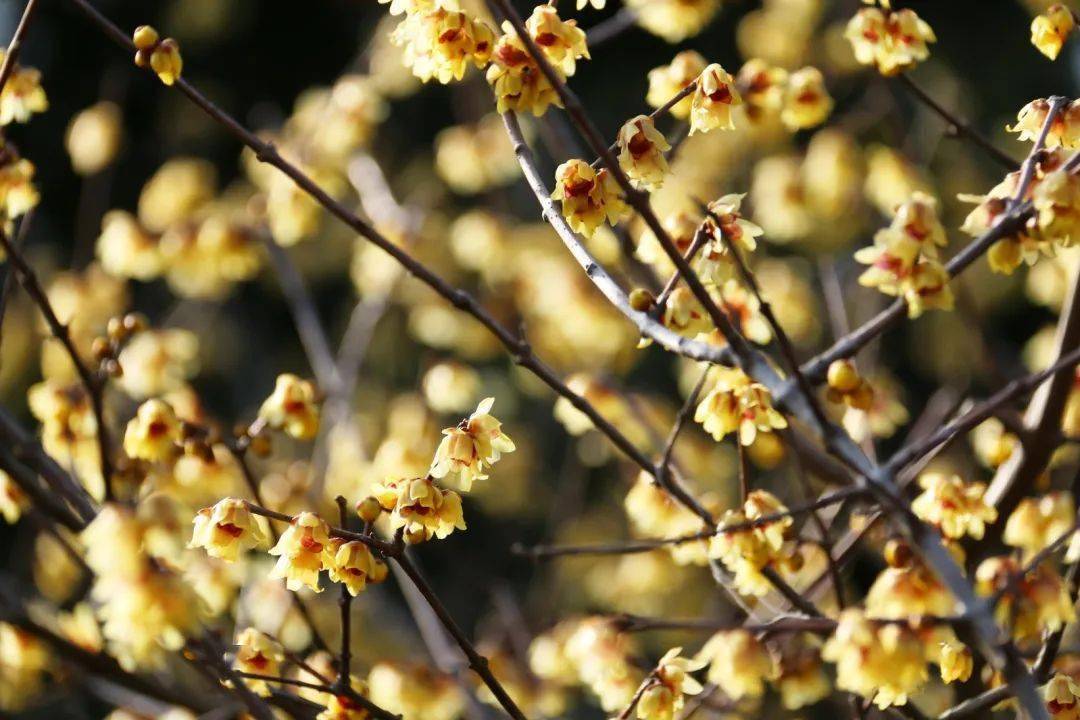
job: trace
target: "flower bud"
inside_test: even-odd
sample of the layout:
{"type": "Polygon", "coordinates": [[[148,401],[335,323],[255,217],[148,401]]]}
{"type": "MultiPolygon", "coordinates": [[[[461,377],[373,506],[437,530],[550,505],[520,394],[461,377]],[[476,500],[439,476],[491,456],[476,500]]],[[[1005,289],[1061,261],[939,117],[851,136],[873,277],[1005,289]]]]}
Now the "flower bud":
{"type": "Polygon", "coordinates": [[[849,393],[856,390],[862,381],[852,362],[846,359],[839,359],[830,364],[827,374],[827,381],[830,388],[842,393],[849,393]]]}
{"type": "Polygon", "coordinates": [[[634,288],[629,295],[629,302],[632,308],[640,312],[646,312],[652,308],[655,302],[655,297],[651,292],[643,288],[634,288]]]}
{"type": "Polygon", "coordinates": [[[378,519],[382,512],[382,507],[378,500],[374,496],[370,496],[357,503],[356,509],[357,513],[362,520],[367,523],[373,523],[378,519]]]}
{"type": "Polygon", "coordinates": [[[149,50],[155,46],[159,40],[159,34],[152,26],[146,25],[142,25],[137,27],[133,34],[133,40],[135,47],[139,50],[149,50]]]}

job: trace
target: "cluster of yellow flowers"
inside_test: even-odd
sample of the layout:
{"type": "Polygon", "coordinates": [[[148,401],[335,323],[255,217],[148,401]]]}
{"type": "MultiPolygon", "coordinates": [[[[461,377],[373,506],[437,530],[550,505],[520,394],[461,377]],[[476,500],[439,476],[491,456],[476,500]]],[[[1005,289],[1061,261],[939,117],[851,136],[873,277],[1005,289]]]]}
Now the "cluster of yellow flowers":
{"type": "Polygon", "coordinates": [[[917,318],[927,309],[952,309],[954,301],[952,292],[948,285],[948,273],[938,256],[938,248],[947,244],[947,237],[937,215],[936,201],[928,195],[919,192],[897,208],[890,226],[877,232],[874,237],[874,245],[855,252],[855,260],[870,266],[859,278],[860,285],[876,288],[884,294],[901,297],[906,301],[909,317],[917,318]]]}
{"type": "Polygon", "coordinates": [[[759,597],[766,594],[773,586],[762,570],[792,555],[794,545],[788,541],[788,533],[793,524],[792,517],[784,515],[788,509],[779,499],[766,490],[755,490],[749,493],[741,508],[727,510],[721,518],[710,544],[709,556],[720,560],[734,576],[734,586],[745,595],[759,597]],[[747,526],[736,529],[727,529],[736,525],[747,526]],[[776,515],[781,517],[768,519],[776,515]]]}
{"type": "Polygon", "coordinates": [[[928,43],[937,42],[933,29],[912,10],[906,8],[897,10],[891,8],[889,0],[862,0],[865,4],[873,6],[859,10],[847,25],[845,35],[851,43],[858,62],[865,65],[875,65],[883,75],[890,76],[904,72],[929,57],[928,43]]]}
{"type": "MultiPolygon", "coordinates": [[[[6,126],[13,122],[26,123],[33,114],[44,112],[49,108],[46,94],[41,84],[41,72],[34,68],[22,67],[16,63],[0,95],[0,126],[6,126]]],[[[0,50],[0,63],[4,62],[7,52],[6,48],[0,50]]]]}

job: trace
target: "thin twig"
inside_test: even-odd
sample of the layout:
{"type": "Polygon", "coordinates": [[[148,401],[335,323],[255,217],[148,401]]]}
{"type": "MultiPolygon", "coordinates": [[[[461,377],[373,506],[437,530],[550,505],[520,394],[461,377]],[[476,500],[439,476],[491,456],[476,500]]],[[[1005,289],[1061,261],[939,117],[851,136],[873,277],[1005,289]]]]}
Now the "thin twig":
{"type": "Polygon", "coordinates": [[[8,44],[3,61],[0,65],[0,93],[2,93],[16,66],[19,55],[21,51],[23,41],[31,23],[38,4],[38,0],[28,0],[22,15],[11,40],[8,44]]]}

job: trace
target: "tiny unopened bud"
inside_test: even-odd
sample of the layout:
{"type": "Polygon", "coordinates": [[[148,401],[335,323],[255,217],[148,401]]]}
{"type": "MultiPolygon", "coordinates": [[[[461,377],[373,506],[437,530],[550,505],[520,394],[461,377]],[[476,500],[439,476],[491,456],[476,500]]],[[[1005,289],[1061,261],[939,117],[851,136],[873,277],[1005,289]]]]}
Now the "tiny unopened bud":
{"type": "Polygon", "coordinates": [[[143,331],[148,327],[149,323],[145,315],[141,313],[129,313],[124,316],[122,321],[124,329],[130,334],[132,334],[143,331]]]}
{"type": "Polygon", "coordinates": [[[101,367],[106,374],[114,378],[119,378],[123,376],[123,371],[121,365],[116,359],[108,358],[102,362],[101,367]]]}
{"type": "Polygon", "coordinates": [[[111,356],[112,352],[110,343],[105,337],[97,337],[92,340],[91,350],[93,357],[99,361],[111,356]]]}
{"type": "Polygon", "coordinates": [[[133,40],[135,47],[139,50],[148,50],[154,47],[159,41],[159,34],[152,26],[146,25],[141,25],[136,28],[133,34],[133,40]]]}
{"type": "Polygon", "coordinates": [[[913,556],[910,546],[905,542],[895,539],[890,539],[885,546],[884,556],[888,565],[895,568],[907,567],[911,563],[913,556]]]}
{"type": "Polygon", "coordinates": [[[388,569],[387,565],[383,560],[375,559],[372,564],[372,568],[368,578],[371,583],[382,583],[388,578],[388,569]]]}
{"type": "Polygon", "coordinates": [[[119,317],[113,317],[108,320],[106,327],[106,331],[108,338],[114,341],[123,341],[125,334],[122,321],[119,317]]]}
{"type": "Polygon", "coordinates": [[[383,509],[377,498],[370,496],[357,503],[356,509],[357,513],[362,520],[367,523],[373,523],[378,519],[383,509]]]}
{"type": "Polygon", "coordinates": [[[844,359],[839,359],[830,364],[827,375],[827,382],[829,387],[841,393],[849,393],[857,389],[861,382],[861,378],[850,360],[844,359]]]}
{"type": "Polygon", "coordinates": [[[654,295],[646,289],[642,288],[634,288],[629,295],[629,302],[632,308],[640,312],[646,312],[653,307],[655,300],[654,295]]]}

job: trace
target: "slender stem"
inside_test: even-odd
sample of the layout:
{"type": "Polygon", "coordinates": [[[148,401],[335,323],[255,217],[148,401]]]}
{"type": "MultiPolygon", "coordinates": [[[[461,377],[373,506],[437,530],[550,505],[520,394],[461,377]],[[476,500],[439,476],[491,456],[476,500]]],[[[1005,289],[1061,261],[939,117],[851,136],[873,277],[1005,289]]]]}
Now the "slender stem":
{"type": "Polygon", "coordinates": [[[102,379],[87,366],[76,347],[68,326],[59,320],[45,291],[36,274],[24,258],[20,249],[15,247],[4,230],[0,227],[0,243],[21,285],[42,314],[52,334],[62,345],[73,364],[88,397],[95,420],[97,446],[100,457],[100,466],[107,500],[113,498],[111,444],[105,419],[103,398],[104,386],[102,379]]]}
{"type": "Polygon", "coordinates": [[[435,614],[466,656],[469,666],[481,679],[507,713],[515,720],[527,720],[525,716],[505,689],[493,675],[487,658],[481,655],[469,640],[412,562],[400,549],[392,558],[409,578],[415,587],[423,596],[435,614]]]}
{"type": "Polygon", "coordinates": [[[945,108],[928,94],[924,89],[913,81],[908,74],[902,73],[898,77],[901,82],[913,95],[947,122],[950,134],[967,138],[986,152],[988,156],[1006,169],[1015,170],[1018,165],[1015,159],[996,147],[992,142],[968,123],[962,120],[945,108]]]}
{"type": "Polygon", "coordinates": [[[23,41],[28,31],[38,4],[38,0],[28,0],[22,15],[10,42],[7,46],[3,61],[0,65],[0,93],[2,93],[16,66],[19,55],[21,51],[23,41]]]}
{"type": "MultiPolygon", "coordinates": [[[[351,606],[352,596],[345,583],[341,583],[339,602],[340,611],[341,641],[339,659],[338,676],[336,687],[341,688],[351,686],[351,674],[350,670],[351,656],[351,606]]],[[[348,528],[348,512],[345,497],[338,495],[335,500],[338,506],[341,528],[348,528]]]]}

